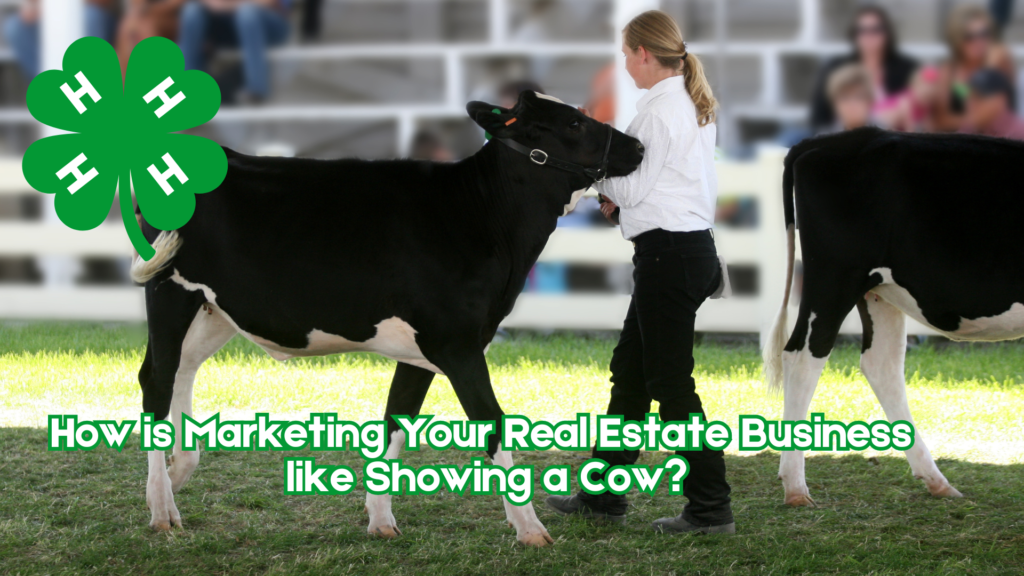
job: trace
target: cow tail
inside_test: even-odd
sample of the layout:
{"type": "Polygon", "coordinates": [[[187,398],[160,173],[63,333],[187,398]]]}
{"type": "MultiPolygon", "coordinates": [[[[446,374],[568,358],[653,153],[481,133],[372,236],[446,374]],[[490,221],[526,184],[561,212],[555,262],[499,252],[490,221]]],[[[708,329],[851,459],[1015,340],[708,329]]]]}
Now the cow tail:
{"type": "Polygon", "coordinates": [[[155,250],[155,255],[147,261],[136,255],[131,267],[130,274],[133,281],[140,284],[144,284],[156,276],[171,264],[182,244],[182,240],[177,231],[161,231],[152,245],[155,250]]]}
{"type": "Polygon", "coordinates": [[[795,260],[795,219],[794,196],[794,161],[802,151],[798,145],[792,149],[785,159],[783,178],[783,194],[784,214],[787,238],[787,268],[783,301],[770,331],[762,353],[765,379],[771,392],[778,393],[782,388],[783,381],[782,352],[788,341],[788,307],[792,288],[795,260]]]}

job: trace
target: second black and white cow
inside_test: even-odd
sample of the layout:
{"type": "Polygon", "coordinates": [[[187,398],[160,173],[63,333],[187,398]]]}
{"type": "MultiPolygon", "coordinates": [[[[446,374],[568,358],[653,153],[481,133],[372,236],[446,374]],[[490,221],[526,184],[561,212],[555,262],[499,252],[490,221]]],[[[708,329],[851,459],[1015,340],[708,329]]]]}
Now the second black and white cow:
{"type": "MultiPolygon", "coordinates": [[[[804,420],[820,376],[845,317],[857,306],[864,327],[861,366],[889,421],[912,420],[905,390],[906,315],[955,340],[996,341],[1024,337],[1024,251],[1019,220],[1024,212],[1024,143],[974,136],[905,134],[865,129],[808,140],[791,149],[785,161],[783,193],[788,245],[788,276],[783,304],[764,351],[766,375],[770,385],[784,387],[784,420],[804,420]],[[799,312],[792,335],[787,338],[786,314],[793,279],[795,226],[800,230],[804,276],[799,312]]],[[[937,468],[919,430],[912,447],[906,454],[913,473],[936,496],[961,497],[937,468]]],[[[813,504],[805,482],[803,453],[782,452],[779,475],[785,488],[785,503],[793,505],[813,504]]]]}
{"type": "MultiPolygon", "coordinates": [[[[241,334],[278,359],[367,350],[398,360],[385,412],[390,439],[385,458],[397,458],[405,440],[392,415],[417,415],[435,374],[446,374],[470,420],[498,421],[503,413],[492,389],[484,353],[500,322],[511,310],[531,268],[561,217],[594,180],[631,173],[643,158],[641,143],[551,98],[525,91],[511,111],[478,101],[467,105],[470,116],[494,138],[476,154],[458,163],[254,158],[228,151],[229,167],[226,179],[216,191],[198,197],[194,218],[177,232],[160,232],[143,222],[143,231],[158,251],[154,259],[133,265],[133,278],[145,284],[149,340],[140,374],[144,410],[180,426],[183,414],[191,414],[193,381],[198,367],[236,334],[241,334]]],[[[179,438],[168,470],[163,452],[150,452],[147,494],[153,528],[167,529],[182,522],[172,495],[188,480],[198,464],[198,451],[182,451],[179,438]]],[[[543,545],[552,541],[530,504],[515,507],[505,500],[506,514],[522,544],[543,545]]],[[[368,532],[387,537],[398,534],[389,496],[367,495],[368,532]]],[[[511,455],[498,449],[500,433],[490,436],[488,455],[503,468],[512,466],[511,455]]]]}

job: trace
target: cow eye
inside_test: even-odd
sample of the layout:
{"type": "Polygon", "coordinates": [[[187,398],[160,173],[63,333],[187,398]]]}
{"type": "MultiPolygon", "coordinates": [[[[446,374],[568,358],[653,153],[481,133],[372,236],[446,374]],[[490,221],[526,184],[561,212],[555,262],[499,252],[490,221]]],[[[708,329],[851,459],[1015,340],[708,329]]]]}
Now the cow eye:
{"type": "Polygon", "coordinates": [[[579,131],[581,127],[581,126],[580,122],[578,120],[574,120],[569,124],[569,129],[572,131],[579,131]]]}

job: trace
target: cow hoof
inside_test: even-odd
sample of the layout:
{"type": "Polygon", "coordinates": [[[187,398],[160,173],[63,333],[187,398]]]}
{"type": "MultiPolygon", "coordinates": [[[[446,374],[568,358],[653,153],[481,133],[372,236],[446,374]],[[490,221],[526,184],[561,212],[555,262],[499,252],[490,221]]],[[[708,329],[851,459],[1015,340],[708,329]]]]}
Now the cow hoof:
{"type": "Polygon", "coordinates": [[[152,519],[149,525],[152,530],[159,532],[165,532],[170,531],[175,528],[182,528],[182,523],[180,517],[161,520],[152,519]]]}
{"type": "Polygon", "coordinates": [[[164,493],[158,493],[159,495],[147,499],[151,513],[151,521],[148,526],[157,531],[168,531],[175,527],[182,527],[182,522],[181,517],[168,486],[164,493]]]}
{"type": "Polygon", "coordinates": [[[812,498],[806,493],[797,493],[799,494],[787,495],[784,501],[784,504],[789,506],[796,507],[806,506],[811,507],[816,507],[816,504],[812,498]]]}
{"type": "Polygon", "coordinates": [[[371,535],[387,539],[391,539],[396,538],[402,534],[398,527],[394,525],[390,526],[380,526],[368,531],[371,535]]]}
{"type": "Polygon", "coordinates": [[[961,498],[963,497],[962,493],[947,483],[934,487],[929,486],[929,490],[932,496],[936,497],[951,498],[961,498]]]}
{"type": "Polygon", "coordinates": [[[518,538],[519,543],[525,546],[534,547],[544,547],[555,542],[546,530],[539,533],[529,533],[519,537],[518,538]]]}

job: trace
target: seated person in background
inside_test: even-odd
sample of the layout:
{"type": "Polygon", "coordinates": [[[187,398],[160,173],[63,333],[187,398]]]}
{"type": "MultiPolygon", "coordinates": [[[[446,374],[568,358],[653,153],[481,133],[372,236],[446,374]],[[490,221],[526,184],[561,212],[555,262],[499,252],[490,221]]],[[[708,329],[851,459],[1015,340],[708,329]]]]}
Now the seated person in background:
{"type": "Polygon", "coordinates": [[[505,83],[499,88],[498,93],[499,105],[504,108],[513,108],[518,101],[519,95],[522,91],[532,91],[541,94],[545,94],[542,88],[535,82],[528,80],[519,80],[517,81],[510,81],[505,83]]]}
{"type": "Polygon", "coordinates": [[[268,47],[283,43],[287,38],[290,24],[286,18],[290,0],[190,0],[181,13],[179,41],[184,57],[185,68],[203,70],[207,62],[207,42],[215,47],[240,48],[242,53],[245,88],[238,98],[242,104],[260,103],[268,97],[270,88],[269,69],[266,52],[268,47]]]}
{"type": "Polygon", "coordinates": [[[127,0],[125,13],[118,28],[115,45],[122,68],[122,74],[126,73],[128,60],[131,52],[138,43],[149,37],[158,36],[173,40],[178,39],[178,21],[179,13],[186,0],[127,0]]]}
{"type": "MultiPolygon", "coordinates": [[[[14,53],[15,58],[26,79],[31,80],[40,70],[40,29],[39,25],[40,7],[40,0],[23,0],[19,12],[8,17],[3,23],[3,32],[14,53]]],[[[115,21],[114,12],[115,0],[88,0],[85,5],[85,36],[95,36],[111,42],[115,21]]]]}
{"type": "Polygon", "coordinates": [[[965,102],[970,93],[969,80],[975,72],[984,68],[996,68],[1007,77],[1014,77],[1015,71],[1012,56],[1008,48],[997,40],[995,26],[986,8],[972,3],[959,5],[950,11],[947,27],[947,39],[950,51],[950,59],[939,67],[939,84],[941,92],[934,109],[936,130],[953,132],[962,129],[965,118],[965,102]]]}
{"type": "Polygon", "coordinates": [[[937,68],[930,66],[926,66],[917,70],[911,79],[910,88],[902,94],[895,106],[879,112],[876,106],[876,117],[879,124],[894,130],[909,132],[935,132],[933,111],[940,92],[939,87],[939,72],[937,68]]]}
{"type": "Polygon", "coordinates": [[[616,110],[616,100],[615,96],[616,84],[615,63],[611,62],[598,72],[591,81],[591,91],[585,107],[589,112],[589,116],[602,123],[613,124],[616,110]]]}
{"type": "Polygon", "coordinates": [[[966,104],[967,114],[963,132],[1019,140],[1024,140],[1024,122],[1014,113],[1014,90],[1009,80],[997,69],[987,68],[978,71],[969,79],[968,84],[971,91],[966,104]]]}
{"type": "Polygon", "coordinates": [[[829,103],[828,90],[828,80],[837,69],[850,64],[859,64],[865,68],[872,90],[875,112],[879,113],[891,107],[907,89],[912,75],[918,63],[900,50],[896,31],[888,11],[877,3],[859,2],[860,6],[851,21],[848,36],[851,50],[845,55],[829,60],[819,73],[812,96],[810,126],[814,132],[831,131],[836,121],[835,111],[829,103]]]}
{"type": "Polygon", "coordinates": [[[828,80],[827,91],[828,97],[836,117],[836,122],[831,132],[850,130],[867,126],[873,125],[872,110],[874,103],[874,91],[870,76],[864,68],[857,64],[847,64],[834,71],[828,80]]]}
{"type": "Polygon", "coordinates": [[[453,154],[444,143],[440,136],[433,132],[425,130],[421,130],[414,134],[410,147],[409,158],[416,160],[426,160],[438,162],[449,162],[454,160],[453,154]]]}

